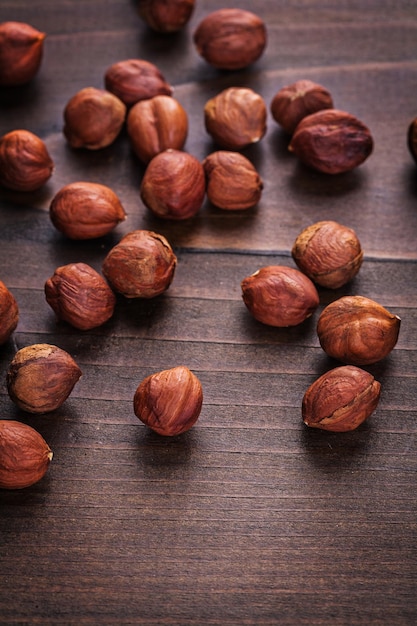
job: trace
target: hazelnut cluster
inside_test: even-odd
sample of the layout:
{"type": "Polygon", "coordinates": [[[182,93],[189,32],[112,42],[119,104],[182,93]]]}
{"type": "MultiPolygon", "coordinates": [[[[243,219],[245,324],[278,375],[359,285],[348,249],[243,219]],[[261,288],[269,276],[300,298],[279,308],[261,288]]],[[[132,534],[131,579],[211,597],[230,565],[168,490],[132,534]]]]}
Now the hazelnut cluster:
{"type": "MultiPolygon", "coordinates": [[[[206,198],[219,209],[235,211],[255,207],[262,197],[263,181],[252,163],[240,151],[264,138],[267,130],[267,107],[263,98],[248,87],[230,86],[208,100],[203,111],[205,129],[217,147],[201,163],[184,149],[188,132],[188,113],[173,95],[173,89],[157,66],[144,59],[125,59],[110,65],[103,76],[103,88],[86,86],[69,99],[63,111],[63,135],[73,150],[100,150],[114,144],[125,126],[133,152],[145,167],[139,191],[143,203],[157,218],[178,220],[194,217],[206,198]]],[[[363,367],[386,357],[396,345],[401,320],[373,300],[358,295],[340,297],[322,310],[316,330],[321,347],[328,356],[344,363],[319,377],[304,394],[301,417],[307,426],[340,432],[355,429],[377,408],[381,385],[363,367]]],[[[175,275],[177,258],[168,240],[153,231],[132,230],[110,249],[102,263],[102,275],[84,262],[75,262],[57,268],[44,284],[45,299],[58,319],[84,332],[108,322],[113,315],[118,298],[154,298],[167,291],[175,275]]],[[[277,328],[300,325],[314,314],[320,303],[319,288],[338,289],[353,280],[363,263],[363,252],[355,231],[329,219],[310,225],[297,236],[291,252],[296,268],[270,265],[241,280],[243,302],[257,321],[277,328]]],[[[291,138],[289,148],[304,164],[327,174],[345,173],[362,164],[373,151],[373,139],[368,127],[350,113],[334,108],[332,94],[324,87],[306,79],[279,89],[269,106],[273,118],[291,138]]],[[[83,373],[71,355],[55,345],[35,344],[18,350],[7,371],[7,390],[11,400],[23,411],[36,414],[54,411],[65,402],[83,373]]],[[[202,382],[184,364],[148,375],[137,387],[133,401],[134,413],[142,422],[161,435],[176,436],[190,429],[200,416],[203,400],[202,382]]],[[[259,15],[240,9],[220,9],[203,18],[192,36],[200,57],[218,70],[239,71],[260,59],[267,45],[267,29],[259,15]]],[[[106,236],[127,217],[117,193],[103,184],[79,181],[63,186],[50,202],[49,218],[56,229],[72,240],[86,240],[106,236]]],[[[11,420],[0,420],[0,488],[24,488],[43,478],[53,455],[48,445],[33,428],[11,420]]],[[[13,191],[32,192],[43,186],[53,174],[54,164],[43,141],[28,130],[16,129],[0,138],[0,184],[13,191]]],[[[0,85],[11,86],[31,81],[40,67],[45,35],[25,23],[9,22],[0,25],[0,85]]],[[[188,23],[194,10],[195,0],[139,0],[138,13],[151,29],[164,34],[178,31],[188,23]]],[[[0,343],[6,343],[18,325],[19,308],[9,289],[0,280],[0,343]]],[[[409,150],[417,160],[417,120],[412,121],[408,134],[409,150]]]]}

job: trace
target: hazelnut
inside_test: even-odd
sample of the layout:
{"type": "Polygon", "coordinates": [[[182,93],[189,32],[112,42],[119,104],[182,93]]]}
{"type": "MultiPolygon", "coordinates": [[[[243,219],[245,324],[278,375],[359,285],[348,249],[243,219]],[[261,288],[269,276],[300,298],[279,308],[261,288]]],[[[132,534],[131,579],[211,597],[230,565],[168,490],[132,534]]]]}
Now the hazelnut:
{"type": "Polygon", "coordinates": [[[362,164],[369,156],[373,149],[373,138],[368,128],[354,116],[346,112],[334,109],[329,109],[316,112],[303,118],[296,128],[288,148],[306,165],[321,172],[329,174],[335,174],[347,172],[362,164]]]}
{"type": "Polygon", "coordinates": [[[52,160],[43,141],[37,136],[31,132],[26,130],[14,130],[4,135],[0,140],[0,184],[9,189],[16,191],[28,192],[37,190],[51,177],[54,167],[52,160]]]}
{"type": "Polygon", "coordinates": [[[108,187],[101,184],[86,182],[75,182],[67,185],[59,190],[52,200],[50,206],[50,218],[55,228],[70,238],[76,240],[83,240],[101,237],[107,234],[126,218],[126,214],[116,194],[108,187]]]}
{"type": "Polygon", "coordinates": [[[10,364],[6,380],[8,393],[12,401],[22,410],[35,414],[50,412],[60,407],[68,397],[81,376],[81,370],[71,356],[65,351],[56,346],[48,344],[34,344],[23,348],[18,351],[10,364]]]}
{"type": "Polygon", "coordinates": [[[74,148],[83,148],[91,150],[103,149],[113,143],[121,131],[126,115],[126,107],[120,99],[108,91],[91,87],[86,87],[74,95],[68,102],[64,110],[64,125],[63,132],[70,146],[74,148]]]}
{"type": "Polygon", "coordinates": [[[152,298],[164,292],[170,285],[174,276],[177,260],[169,243],[163,236],[151,231],[141,230],[136,230],[124,236],[119,243],[110,250],[104,260],[102,269],[105,276],[114,290],[128,298],[152,298]]]}
{"type": "Polygon", "coordinates": [[[205,127],[207,131],[218,145],[228,150],[238,150],[257,142],[263,137],[266,131],[267,108],[262,97],[251,89],[247,88],[232,87],[224,90],[205,103],[204,112],[205,127]]]}
{"type": "Polygon", "coordinates": [[[195,6],[195,0],[139,0],[138,5],[139,16],[155,31],[162,33],[170,33],[179,31],[187,24],[191,17],[195,6]]]}
{"type": "Polygon", "coordinates": [[[113,314],[116,302],[116,297],[104,278],[90,266],[84,263],[74,263],[56,268],[55,272],[45,283],[45,292],[46,300],[56,314],[58,320],[62,320],[81,330],[87,330],[98,327],[110,319],[113,314]]]}
{"type": "Polygon", "coordinates": [[[202,164],[193,156],[182,151],[169,149],[156,155],[149,163],[142,179],[140,190],[141,197],[146,207],[159,217],[167,219],[180,220],[186,219],[195,215],[201,207],[205,196],[205,176],[202,164]]]}
{"type": "Polygon", "coordinates": [[[409,125],[408,129],[407,140],[409,150],[414,160],[417,162],[417,116],[409,125]]]}
{"type": "Polygon", "coordinates": [[[243,301],[250,312],[257,320],[267,325],[278,327],[285,327],[298,325],[312,315],[318,306],[319,298],[316,288],[310,279],[297,269],[283,266],[266,266],[243,280],[241,284],[243,301]]]}
{"type": "Polygon", "coordinates": [[[391,313],[375,301],[362,296],[343,296],[325,307],[318,320],[317,331],[320,343],[327,355],[344,363],[361,366],[375,363],[389,354],[397,343],[401,321],[399,317],[391,313]]]}
{"type": "Polygon", "coordinates": [[[246,157],[239,153],[231,151],[217,151],[207,156],[203,162],[207,185],[207,196],[211,203],[222,209],[231,210],[247,209],[257,204],[261,197],[263,186],[261,178],[252,163],[246,157]]]}
{"type": "Polygon", "coordinates": [[[178,366],[171,369],[158,372],[147,377],[139,384],[134,396],[134,411],[136,416],[145,424],[157,433],[167,436],[173,436],[178,435],[190,429],[195,423],[200,415],[203,399],[202,387],[198,378],[185,366],[178,366]]]}
{"type": "Polygon", "coordinates": [[[292,250],[292,256],[299,269],[312,279],[315,283],[327,288],[334,289],[341,287],[353,279],[361,267],[363,256],[360,241],[353,230],[334,221],[327,220],[318,222],[304,229],[295,240],[292,250]]]}
{"type": "Polygon", "coordinates": [[[149,99],[137,102],[130,110],[127,119],[127,131],[133,150],[140,160],[147,163],[160,152],[170,148],[179,150],[183,148],[188,132],[188,117],[186,112],[179,102],[171,96],[160,95],[149,99]]]}
{"type": "Polygon", "coordinates": [[[334,432],[344,432],[354,430],[370,416],[377,406],[380,397],[381,385],[371,374],[357,367],[346,365],[334,369],[322,375],[307,389],[302,402],[302,416],[304,423],[308,426],[334,432]]]}
{"type": "Polygon", "coordinates": [[[13,86],[25,84],[31,80],[37,73],[41,64],[43,53],[43,46],[45,34],[39,31],[30,25],[22,22],[8,21],[0,24],[0,86],[13,86]]]}
{"type": "Polygon", "coordinates": [[[328,90],[322,86],[310,80],[299,80],[280,89],[273,98],[270,107],[271,113],[274,119],[288,134],[292,134],[300,121],[305,117],[320,110],[333,108],[333,102],[332,97],[328,90]]]}
{"type": "Polygon", "coordinates": [[[211,13],[202,20],[195,31],[193,39],[198,53],[211,65],[219,69],[236,70],[244,68],[258,59],[264,51],[267,41],[267,34],[266,27],[262,19],[252,12],[235,8],[224,8],[211,13]]]}
{"type": "Polygon", "coordinates": [[[16,328],[19,320],[19,311],[17,303],[13,295],[2,281],[0,281],[0,345],[4,344],[10,337],[16,328]]]}
{"type": "Polygon", "coordinates": [[[172,88],[166,81],[160,70],[153,64],[147,61],[139,59],[130,59],[118,62],[112,65],[106,70],[104,79],[106,89],[114,94],[129,107],[141,100],[151,98],[157,95],[166,95],[170,96],[172,93],[172,88]]]}
{"type": "Polygon", "coordinates": [[[53,453],[44,439],[33,427],[17,421],[0,419],[0,489],[21,489],[37,483],[46,473],[53,457],[53,453]]]}

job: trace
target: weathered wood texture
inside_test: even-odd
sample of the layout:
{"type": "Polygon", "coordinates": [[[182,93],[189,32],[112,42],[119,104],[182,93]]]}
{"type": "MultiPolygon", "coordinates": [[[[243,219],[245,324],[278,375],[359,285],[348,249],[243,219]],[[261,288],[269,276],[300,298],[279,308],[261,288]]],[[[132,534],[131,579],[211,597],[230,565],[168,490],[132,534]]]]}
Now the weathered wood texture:
{"type": "Polygon", "coordinates": [[[57,165],[53,178],[39,193],[25,195],[0,191],[0,276],[16,297],[21,317],[14,336],[0,351],[0,417],[22,420],[39,430],[55,453],[49,472],[37,485],[22,491],[0,491],[0,624],[103,624],[242,625],[411,626],[417,622],[416,373],[417,357],[417,169],[406,147],[407,124],[417,115],[417,5],[409,0],[258,2],[241,1],[232,5],[255,10],[268,23],[268,51],[255,65],[242,72],[217,72],[199,58],[192,45],[192,32],[204,14],[232,3],[199,0],[189,26],[177,36],[153,35],[139,19],[133,0],[52,1],[4,0],[0,3],[0,21],[23,20],[48,33],[42,70],[30,86],[0,91],[0,133],[24,126],[44,139],[57,165]],[[288,139],[269,117],[267,134],[257,146],[245,151],[264,179],[264,193],[257,209],[230,214],[205,204],[196,218],[175,225],[150,217],[137,192],[143,171],[123,134],[113,146],[96,153],[70,151],[62,134],[62,112],[67,101],[82,86],[103,86],[103,73],[112,62],[131,57],[145,58],[160,66],[189,115],[191,128],[185,149],[201,159],[214,148],[204,129],[202,110],[206,100],[226,86],[247,85],[259,92],[268,103],[279,88],[298,78],[312,78],[330,88],[337,106],[360,117],[374,134],[375,151],[366,163],[351,174],[328,177],[303,168],[287,150],[288,139]],[[372,297],[403,319],[398,345],[387,359],[368,368],[382,383],[381,403],[368,422],[352,433],[340,435],[307,430],[301,422],[301,399],[307,387],[319,374],[336,365],[321,350],[315,330],[318,314],[327,303],[347,293],[372,297]],[[178,270],[169,292],[149,302],[119,300],[114,318],[102,328],[82,333],[56,321],[44,298],[43,284],[57,266],[83,260],[99,270],[106,251],[128,230],[150,228],[168,236],[178,256],[178,270]],[[289,251],[301,228],[328,217],[355,228],[366,255],[358,278],[338,291],[320,290],[320,308],[307,323],[292,329],[272,329],[253,321],[241,300],[240,280],[267,263],[294,265],[289,251]],[[84,373],[67,402],[53,414],[33,418],[16,409],[6,393],[5,372],[16,349],[37,342],[53,343],[71,352],[84,373]],[[167,440],[147,430],[133,414],[133,393],[144,375],[184,362],[198,375],[204,387],[204,405],[198,424],[185,435],[167,440]],[[47,213],[52,196],[64,183],[86,179],[110,185],[119,194],[129,217],[112,235],[93,242],[69,242],[54,230],[47,213]]]}

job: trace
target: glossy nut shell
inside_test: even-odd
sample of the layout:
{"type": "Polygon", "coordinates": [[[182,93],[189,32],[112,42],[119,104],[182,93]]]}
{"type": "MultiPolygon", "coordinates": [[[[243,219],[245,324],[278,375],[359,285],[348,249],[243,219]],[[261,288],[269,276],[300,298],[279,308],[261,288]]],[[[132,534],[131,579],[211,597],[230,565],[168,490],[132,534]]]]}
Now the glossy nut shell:
{"type": "Polygon", "coordinates": [[[380,397],[381,385],[371,374],[357,367],[346,365],[334,369],[322,375],[307,389],[302,402],[302,417],[305,424],[310,427],[337,432],[344,432],[354,430],[370,416],[377,406],[380,397]]]}
{"type": "Polygon", "coordinates": [[[362,296],[345,296],[329,304],[322,312],[318,320],[317,331],[320,343],[327,355],[344,363],[360,366],[375,363],[386,357],[393,349],[397,343],[401,321],[399,317],[391,313],[377,302],[362,296]]]}
{"type": "Polygon", "coordinates": [[[170,436],[178,435],[190,429],[195,423],[200,415],[203,399],[202,387],[198,378],[186,366],[178,366],[173,368],[150,375],[141,382],[134,395],[134,411],[137,417],[149,427],[161,435],[170,436]]]}
{"type": "Polygon", "coordinates": [[[280,327],[297,326],[313,314],[319,303],[318,293],[312,281],[299,270],[283,266],[266,266],[243,280],[241,284],[243,301],[250,312],[258,321],[271,326],[280,327]]]}

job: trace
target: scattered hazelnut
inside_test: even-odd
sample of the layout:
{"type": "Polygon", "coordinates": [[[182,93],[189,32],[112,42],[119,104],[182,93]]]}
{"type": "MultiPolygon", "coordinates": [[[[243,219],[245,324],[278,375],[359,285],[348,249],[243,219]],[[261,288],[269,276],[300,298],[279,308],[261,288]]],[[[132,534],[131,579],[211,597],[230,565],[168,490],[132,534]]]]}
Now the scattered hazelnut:
{"type": "Polygon", "coordinates": [[[37,483],[46,473],[53,457],[53,453],[44,439],[33,427],[17,421],[0,419],[0,489],[21,489],[37,483]]]}
{"type": "Polygon", "coordinates": [[[170,148],[179,150],[183,148],[188,132],[188,117],[186,112],[179,102],[171,96],[160,95],[149,99],[137,102],[130,110],[127,119],[127,132],[134,151],[140,160],[147,163],[160,152],[170,148]]]}
{"type": "Polygon", "coordinates": [[[205,176],[202,164],[193,156],[182,151],[169,149],[156,155],[147,166],[141,183],[140,192],[142,200],[148,209],[161,218],[177,220],[183,220],[195,215],[201,207],[205,196],[205,176]]]}
{"type": "Polygon", "coordinates": [[[415,161],[417,162],[417,117],[409,124],[407,137],[408,147],[410,152],[415,161]]]}
{"type": "Polygon", "coordinates": [[[31,80],[37,73],[41,64],[43,53],[43,46],[45,34],[39,31],[30,25],[22,22],[8,21],[0,24],[0,86],[13,86],[25,84],[31,80]]]}
{"type": "Polygon", "coordinates": [[[141,17],[154,31],[162,33],[170,33],[179,31],[187,24],[191,17],[195,6],[195,0],[139,0],[138,5],[138,10],[141,17]]]}
{"type": "Polygon", "coordinates": [[[261,178],[252,163],[246,157],[239,153],[231,151],[217,151],[207,156],[203,162],[207,185],[207,196],[211,203],[222,209],[229,210],[247,209],[257,204],[261,197],[263,186],[261,178]]]}
{"type": "Polygon", "coordinates": [[[145,424],[157,433],[167,436],[173,436],[178,435],[190,429],[195,423],[200,415],[203,399],[202,387],[198,378],[186,366],[179,366],[150,375],[141,382],[134,395],[134,411],[136,416],[145,424]]]}
{"type": "Polygon", "coordinates": [[[48,344],[34,344],[23,348],[18,351],[10,364],[6,380],[8,393],[12,401],[22,410],[35,414],[50,412],[60,407],[68,397],[82,374],[80,369],[72,357],[65,351],[56,346],[48,344]]]}
{"type": "Polygon", "coordinates": [[[112,65],[106,70],[104,79],[106,89],[114,94],[129,107],[141,100],[151,98],[157,95],[166,95],[170,96],[172,93],[172,88],[166,81],[160,70],[153,64],[147,61],[139,59],[130,59],[118,62],[112,65]]]}
{"type": "Polygon", "coordinates": [[[17,303],[13,295],[2,281],[0,281],[0,345],[4,344],[9,338],[17,327],[19,316],[19,311],[17,303]]]}
{"type": "Polygon", "coordinates": [[[307,389],[302,402],[302,416],[304,423],[308,426],[334,432],[345,432],[354,430],[370,416],[377,406],[380,397],[381,385],[371,374],[357,367],[346,365],[334,369],[322,375],[307,389]]]}
{"type": "Polygon", "coordinates": [[[211,13],[202,20],[195,31],[193,39],[198,53],[211,65],[219,69],[232,70],[242,69],[255,62],[263,54],[267,41],[267,34],[266,27],[262,19],[250,11],[234,8],[224,8],[211,13]]]}
{"type": "Polygon", "coordinates": [[[306,165],[321,172],[329,174],[335,174],[347,172],[362,164],[369,156],[373,149],[373,138],[368,128],[354,116],[346,112],[334,109],[329,109],[316,112],[303,118],[296,128],[288,148],[306,165]]]}
{"type": "Polygon", "coordinates": [[[68,102],[64,110],[64,125],[63,132],[70,146],[74,148],[83,148],[91,150],[97,150],[108,146],[113,143],[121,131],[126,115],[126,106],[119,98],[105,90],[92,87],[86,87],[74,95],[68,102]]]}
{"type": "Polygon", "coordinates": [[[54,167],[52,160],[43,141],[37,136],[31,132],[26,130],[14,130],[4,135],[0,140],[0,184],[9,189],[16,191],[28,192],[37,190],[51,177],[54,167]]]}
{"type": "Polygon", "coordinates": [[[136,230],[124,236],[119,243],[110,250],[104,260],[102,269],[105,276],[114,290],[128,298],[152,298],[164,292],[170,285],[174,276],[177,260],[169,243],[163,236],[151,231],[141,230],[136,230]]]}
{"type": "Polygon", "coordinates": [[[299,270],[283,266],[266,266],[243,280],[241,284],[243,301],[250,312],[257,320],[267,325],[278,327],[285,327],[298,325],[312,315],[318,306],[319,298],[316,288],[310,279],[299,270]]]}
{"type": "Polygon", "coordinates": [[[333,108],[333,102],[332,97],[328,90],[322,86],[310,80],[299,80],[280,89],[273,98],[270,107],[271,113],[274,119],[288,134],[292,134],[300,121],[305,117],[320,110],[333,108]]]}
{"type": "Polygon", "coordinates": [[[327,355],[344,363],[359,366],[375,363],[389,354],[397,343],[401,321],[399,317],[392,314],[378,303],[368,298],[361,296],[343,296],[325,307],[318,320],[317,331],[320,343],[327,355]]]}
{"type": "Polygon", "coordinates": [[[249,88],[232,87],[224,90],[208,101],[204,108],[204,118],[206,130],[218,145],[228,150],[238,150],[257,142],[263,137],[266,131],[267,108],[262,97],[249,88]]]}
{"type": "Polygon", "coordinates": [[[107,234],[126,218],[126,214],[116,194],[108,187],[101,184],[86,182],[73,182],[60,189],[51,201],[50,208],[50,218],[55,228],[70,238],[76,240],[83,240],[101,237],[107,234]]]}
{"type": "Polygon", "coordinates": [[[73,263],[57,268],[54,273],[45,283],[45,292],[46,300],[56,314],[58,320],[62,320],[81,330],[88,330],[102,325],[112,317],[116,302],[116,297],[104,278],[95,270],[85,263],[73,263]]]}
{"type": "Polygon", "coordinates": [[[334,221],[327,220],[318,222],[304,229],[295,240],[292,250],[292,256],[299,269],[316,283],[326,288],[337,289],[352,280],[358,272],[362,264],[363,256],[360,241],[353,230],[334,221]]]}

